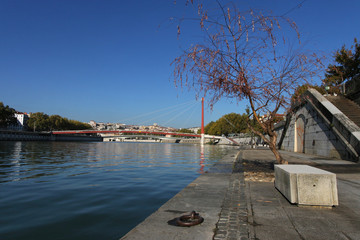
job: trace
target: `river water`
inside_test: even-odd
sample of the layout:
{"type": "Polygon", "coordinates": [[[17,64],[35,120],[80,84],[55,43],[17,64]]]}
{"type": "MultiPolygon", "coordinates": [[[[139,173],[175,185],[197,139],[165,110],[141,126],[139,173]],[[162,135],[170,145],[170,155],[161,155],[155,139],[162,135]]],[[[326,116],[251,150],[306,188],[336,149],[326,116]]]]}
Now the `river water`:
{"type": "Polygon", "coordinates": [[[149,143],[120,143],[116,142],[86,143],[62,142],[0,142],[0,240],[59,239],[75,240],[104,239],[118,239],[138,224],[227,153],[228,147],[214,146],[205,145],[202,149],[199,145],[183,144],[149,143]]]}

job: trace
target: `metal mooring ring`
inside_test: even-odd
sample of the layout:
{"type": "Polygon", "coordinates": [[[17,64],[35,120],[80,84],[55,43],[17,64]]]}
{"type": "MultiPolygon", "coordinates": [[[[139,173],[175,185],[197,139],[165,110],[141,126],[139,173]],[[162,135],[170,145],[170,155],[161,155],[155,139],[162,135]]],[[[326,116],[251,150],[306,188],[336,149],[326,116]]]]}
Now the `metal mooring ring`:
{"type": "Polygon", "coordinates": [[[176,221],[177,225],[182,226],[186,226],[188,227],[200,224],[201,223],[204,221],[204,217],[203,219],[199,214],[194,211],[192,211],[190,215],[184,215],[178,218],[177,219],[176,221]]]}

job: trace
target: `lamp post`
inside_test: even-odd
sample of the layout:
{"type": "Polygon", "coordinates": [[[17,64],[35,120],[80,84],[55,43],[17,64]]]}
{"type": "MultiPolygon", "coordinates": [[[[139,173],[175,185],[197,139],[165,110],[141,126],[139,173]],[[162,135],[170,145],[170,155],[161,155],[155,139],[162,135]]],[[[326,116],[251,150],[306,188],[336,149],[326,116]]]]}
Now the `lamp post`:
{"type": "Polygon", "coordinates": [[[325,88],[325,89],[327,96],[329,95],[328,91],[330,90],[330,86],[326,85],[325,88]]]}

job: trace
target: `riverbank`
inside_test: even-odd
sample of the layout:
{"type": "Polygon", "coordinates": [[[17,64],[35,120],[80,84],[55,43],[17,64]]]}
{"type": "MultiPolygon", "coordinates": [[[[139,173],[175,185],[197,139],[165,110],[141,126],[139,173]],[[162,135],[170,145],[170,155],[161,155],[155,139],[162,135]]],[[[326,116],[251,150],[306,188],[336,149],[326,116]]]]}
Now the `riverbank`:
{"type": "Polygon", "coordinates": [[[0,141],[84,141],[99,142],[103,141],[103,138],[98,136],[72,135],[57,135],[49,133],[28,132],[24,131],[23,131],[0,130],[0,141]]]}
{"type": "MultiPolygon", "coordinates": [[[[166,239],[211,239],[216,231],[216,226],[219,220],[219,215],[223,208],[224,198],[228,191],[230,185],[235,180],[233,173],[234,163],[237,158],[238,149],[233,149],[224,157],[206,172],[199,177],[177,194],[141,223],[122,238],[127,240],[132,239],[155,239],[159,240],[166,239]],[[177,227],[174,223],[174,219],[194,210],[204,218],[204,222],[199,225],[192,227],[177,227]]],[[[245,200],[244,198],[241,206],[245,208],[245,200]]]]}
{"type": "Polygon", "coordinates": [[[349,161],[331,159],[312,155],[281,151],[285,159],[291,164],[306,164],[336,173],[338,186],[339,206],[333,208],[301,207],[289,203],[274,187],[273,168],[275,160],[269,149],[255,149],[253,150],[235,150],[225,157],[206,173],[202,175],[176,195],[150,216],[121,239],[124,239],[261,239],[360,239],[360,214],[360,165],[349,161]],[[202,224],[191,227],[179,227],[174,224],[174,219],[188,213],[194,210],[205,219],[202,224]]]}

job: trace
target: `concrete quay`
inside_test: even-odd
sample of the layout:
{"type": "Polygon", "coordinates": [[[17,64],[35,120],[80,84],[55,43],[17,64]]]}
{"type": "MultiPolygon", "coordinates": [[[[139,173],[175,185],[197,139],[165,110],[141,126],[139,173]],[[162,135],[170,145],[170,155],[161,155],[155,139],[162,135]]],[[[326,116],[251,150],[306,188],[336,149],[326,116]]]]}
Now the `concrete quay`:
{"type": "Polygon", "coordinates": [[[303,239],[355,239],[360,239],[360,164],[342,160],[336,160],[312,155],[281,151],[285,159],[291,164],[305,164],[336,173],[338,186],[339,206],[331,208],[323,207],[305,207],[292,204],[274,187],[273,177],[273,165],[276,160],[269,149],[234,149],[207,172],[199,177],[161,207],[144,221],[128,233],[121,239],[213,239],[217,240],[224,239],[303,239]],[[193,210],[197,212],[205,219],[202,224],[190,227],[180,227],[175,225],[175,219],[193,210]],[[244,171],[246,176],[252,175],[261,177],[244,177],[244,171]]]}
{"type": "MultiPolygon", "coordinates": [[[[334,239],[360,239],[360,165],[355,163],[341,160],[335,160],[323,157],[298,153],[280,151],[285,159],[291,164],[307,164],[325,170],[336,173],[338,186],[339,206],[331,208],[317,207],[303,207],[290,204],[283,195],[275,189],[273,182],[266,182],[246,181],[246,192],[248,199],[249,206],[248,211],[248,223],[250,227],[249,236],[250,239],[334,239]]],[[[242,155],[242,161],[250,162],[271,163],[275,161],[269,150],[245,150],[242,155]]]]}
{"type": "Polygon", "coordinates": [[[103,141],[103,138],[98,136],[90,136],[69,134],[59,135],[52,134],[51,132],[34,132],[22,131],[4,130],[0,130],[0,141],[64,141],[93,142],[98,142],[103,141]]]}
{"type": "Polygon", "coordinates": [[[222,210],[224,198],[228,191],[230,179],[232,175],[232,169],[239,150],[234,149],[220,161],[211,168],[207,173],[203,174],[177,194],[143,222],[133,229],[121,239],[131,240],[129,239],[152,239],[156,240],[181,239],[212,239],[219,219],[219,214],[222,210]],[[204,222],[199,225],[191,227],[179,227],[175,225],[175,219],[180,216],[189,213],[194,210],[204,218],[204,222]]]}

